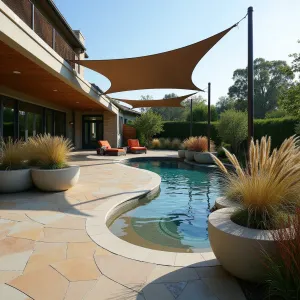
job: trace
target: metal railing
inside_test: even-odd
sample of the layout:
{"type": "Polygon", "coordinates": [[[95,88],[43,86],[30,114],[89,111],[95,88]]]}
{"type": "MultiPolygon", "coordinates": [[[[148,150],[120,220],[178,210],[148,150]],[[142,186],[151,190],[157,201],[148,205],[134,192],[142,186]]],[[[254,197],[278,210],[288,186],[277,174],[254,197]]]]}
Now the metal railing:
{"type": "MultiPolygon", "coordinates": [[[[72,48],[47,20],[43,15],[34,5],[30,0],[1,0],[21,19],[41,38],[65,60],[70,60],[79,59],[79,56],[72,48]]],[[[79,70],[76,63],[69,62],[73,69],[79,70]]]]}

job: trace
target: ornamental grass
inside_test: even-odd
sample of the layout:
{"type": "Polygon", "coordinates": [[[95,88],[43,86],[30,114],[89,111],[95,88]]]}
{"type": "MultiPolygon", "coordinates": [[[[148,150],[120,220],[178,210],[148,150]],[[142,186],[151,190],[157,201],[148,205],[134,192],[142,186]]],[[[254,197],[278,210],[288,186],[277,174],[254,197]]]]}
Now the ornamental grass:
{"type": "Polygon", "coordinates": [[[278,297],[275,299],[296,300],[300,299],[300,210],[298,207],[294,216],[289,218],[288,225],[280,230],[273,231],[271,232],[278,251],[278,256],[275,258],[271,257],[266,254],[266,258],[267,278],[266,282],[268,286],[268,296],[273,297],[278,297]]]}
{"type": "MultiPolygon", "coordinates": [[[[198,136],[200,137],[191,137],[185,140],[184,141],[183,143],[186,148],[191,151],[202,152],[207,152],[208,150],[208,141],[207,137],[203,136],[198,136]]],[[[212,151],[214,151],[215,146],[213,142],[213,141],[210,142],[211,150],[212,151]]]]}
{"type": "Polygon", "coordinates": [[[25,145],[23,141],[21,140],[14,141],[10,138],[9,137],[7,141],[1,140],[0,143],[0,169],[3,170],[13,170],[22,169],[26,166],[24,162],[27,160],[27,153],[25,145]]]}
{"type": "Polygon", "coordinates": [[[214,161],[225,174],[225,193],[228,198],[239,202],[247,209],[249,224],[250,220],[261,220],[266,224],[273,219],[276,219],[272,217],[281,212],[289,212],[299,205],[300,193],[300,151],[297,137],[293,136],[284,141],[279,149],[275,149],[271,152],[271,138],[263,137],[260,142],[257,139],[256,143],[252,140],[250,145],[248,162],[246,168],[242,168],[235,155],[231,154],[227,149],[223,148],[228,159],[235,168],[235,172],[229,172],[221,161],[217,157],[213,156],[214,161]]]}
{"type": "Polygon", "coordinates": [[[151,144],[151,148],[154,149],[159,149],[160,147],[160,140],[156,138],[154,138],[153,140],[152,138],[151,144]]]}
{"type": "Polygon", "coordinates": [[[52,136],[49,134],[45,134],[43,135],[38,135],[34,137],[29,138],[28,142],[28,146],[29,150],[33,152],[32,158],[34,157],[38,165],[45,169],[59,169],[67,167],[67,161],[71,151],[74,149],[70,140],[63,137],[56,136],[52,136]]]}
{"type": "Polygon", "coordinates": [[[181,144],[181,140],[177,138],[174,138],[171,142],[171,148],[176,150],[180,149],[181,144]]]}

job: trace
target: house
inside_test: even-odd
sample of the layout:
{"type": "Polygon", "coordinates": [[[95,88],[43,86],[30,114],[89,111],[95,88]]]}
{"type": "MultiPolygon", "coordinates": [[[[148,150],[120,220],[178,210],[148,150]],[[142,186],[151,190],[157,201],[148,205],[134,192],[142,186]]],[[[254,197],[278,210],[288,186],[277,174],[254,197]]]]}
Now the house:
{"type": "Polygon", "coordinates": [[[53,135],[63,135],[71,139],[77,149],[92,149],[97,147],[97,141],[103,139],[108,140],[112,146],[119,146],[121,139],[121,127],[119,122],[125,119],[124,112],[100,91],[84,79],[84,68],[68,61],[74,59],[84,59],[88,57],[83,34],[78,30],[73,30],[59,11],[52,0],[0,0],[0,58],[1,62],[0,75],[0,137],[17,139],[21,138],[25,140],[29,137],[41,133],[49,133],[53,135]]]}

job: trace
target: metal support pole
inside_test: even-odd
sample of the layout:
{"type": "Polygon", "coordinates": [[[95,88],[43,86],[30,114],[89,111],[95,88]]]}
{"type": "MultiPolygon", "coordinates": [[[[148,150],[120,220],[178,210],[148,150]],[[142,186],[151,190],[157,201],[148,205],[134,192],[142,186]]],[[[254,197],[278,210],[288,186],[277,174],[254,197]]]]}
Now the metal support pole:
{"type": "Polygon", "coordinates": [[[210,153],[210,139],[211,123],[211,84],[209,81],[208,86],[208,125],[207,132],[208,146],[208,150],[210,153]]]}
{"type": "Polygon", "coordinates": [[[253,53],[253,7],[249,7],[248,10],[248,148],[249,148],[251,140],[254,136],[254,120],[253,122],[254,116],[254,74],[253,53]]]}
{"type": "Polygon", "coordinates": [[[193,128],[193,111],[192,113],[193,105],[193,100],[191,97],[190,104],[190,136],[192,136],[193,128]]]}

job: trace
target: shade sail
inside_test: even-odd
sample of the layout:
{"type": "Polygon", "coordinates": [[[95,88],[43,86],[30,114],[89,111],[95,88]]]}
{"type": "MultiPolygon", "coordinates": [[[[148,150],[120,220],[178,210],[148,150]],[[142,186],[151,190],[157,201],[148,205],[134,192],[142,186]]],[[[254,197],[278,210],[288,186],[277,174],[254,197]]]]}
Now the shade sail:
{"type": "Polygon", "coordinates": [[[197,93],[193,93],[191,94],[174,98],[165,99],[157,100],[136,100],[118,99],[114,98],[114,100],[121,101],[126,103],[130,105],[134,108],[149,107],[183,107],[181,104],[182,101],[195,94],[197,93]]]}
{"type": "Polygon", "coordinates": [[[107,77],[111,83],[111,87],[104,93],[110,93],[134,90],[167,88],[197,90],[202,91],[192,81],[192,73],[197,64],[206,53],[225,35],[236,25],[235,25],[215,35],[194,44],[188,46],[163,53],[140,57],[133,58],[106,60],[71,60],[74,62],[91,69],[107,77]]]}

